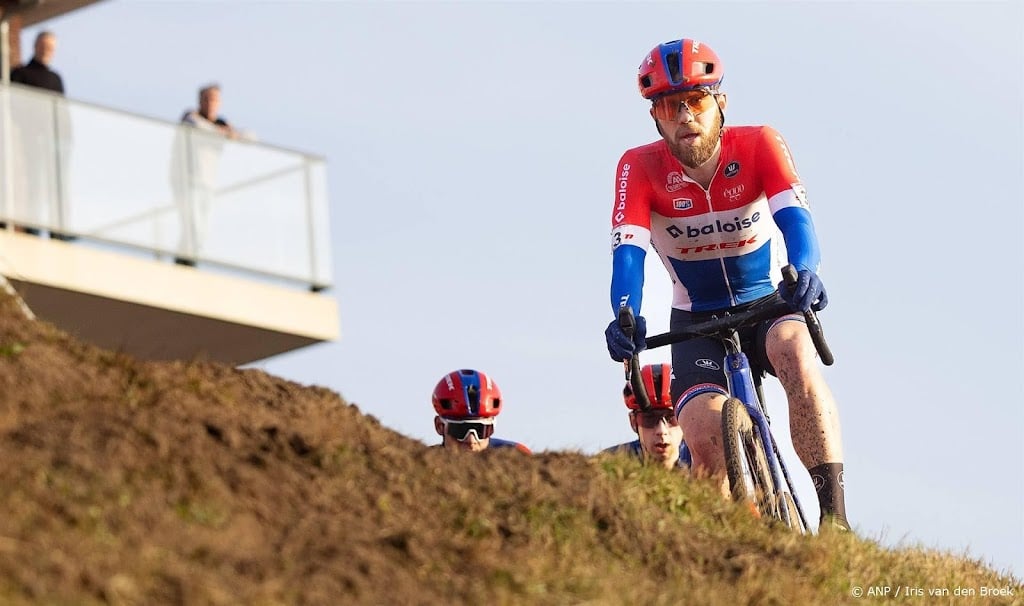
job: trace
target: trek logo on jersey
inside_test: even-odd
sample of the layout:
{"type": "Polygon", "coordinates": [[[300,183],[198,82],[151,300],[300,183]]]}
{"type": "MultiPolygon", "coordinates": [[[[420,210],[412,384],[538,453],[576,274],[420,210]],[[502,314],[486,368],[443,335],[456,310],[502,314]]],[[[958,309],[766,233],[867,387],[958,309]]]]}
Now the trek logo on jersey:
{"type": "Polygon", "coordinates": [[[626,208],[626,204],[628,181],[631,167],[628,163],[623,165],[618,181],[616,213],[613,218],[616,224],[620,223],[625,217],[623,212],[626,208]]]}
{"type": "Polygon", "coordinates": [[[734,177],[739,173],[740,169],[740,163],[736,161],[732,161],[726,165],[726,166],[723,170],[723,175],[728,178],[734,177]]]}
{"type": "Polygon", "coordinates": [[[741,184],[733,187],[727,188],[723,190],[723,196],[728,198],[729,202],[734,202],[739,200],[745,189],[745,185],[741,183],[741,184]]]}
{"type": "Polygon", "coordinates": [[[673,200],[673,208],[680,211],[685,210],[691,209],[693,205],[692,199],[686,198],[677,198],[673,200]]]}
{"type": "Polygon", "coordinates": [[[686,182],[683,177],[682,173],[678,171],[673,171],[667,174],[667,179],[666,190],[671,193],[677,191],[686,186],[686,182]]]}
{"type": "Polygon", "coordinates": [[[756,244],[757,239],[756,235],[748,239],[730,242],[712,243],[711,244],[685,247],[677,247],[675,250],[684,255],[721,250],[739,249],[748,245],[756,244]]]}

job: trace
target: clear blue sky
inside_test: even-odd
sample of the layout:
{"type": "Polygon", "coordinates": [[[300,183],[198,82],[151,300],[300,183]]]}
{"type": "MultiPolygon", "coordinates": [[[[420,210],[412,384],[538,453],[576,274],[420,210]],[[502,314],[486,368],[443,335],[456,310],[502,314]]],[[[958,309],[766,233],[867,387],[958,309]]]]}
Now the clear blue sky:
{"type": "MultiPolygon", "coordinates": [[[[685,36],[711,44],[725,64],[729,124],[771,124],[786,137],[807,188],[823,251],[823,276],[832,303],[821,317],[838,362],[825,371],[840,405],[846,455],[848,511],[859,532],[888,544],[922,544],[976,557],[1024,576],[1024,351],[1021,228],[1024,224],[1023,9],[1016,2],[710,3],[605,3],[171,2],[111,0],[45,24],[61,40],[55,62],[71,97],[175,121],[194,101],[199,84],[220,81],[227,119],[270,142],[328,157],[336,288],[344,338],[255,365],[287,379],[330,387],[398,432],[434,443],[430,390],[443,373],[465,366],[485,370],[500,384],[508,404],[497,433],[542,450],[578,449],[588,453],[631,438],[621,397],[621,367],[608,359],[602,332],[609,319],[609,222],[615,165],[623,150],[657,138],[635,84],[636,67],[654,44],[685,36]]],[[[654,333],[667,328],[669,281],[651,253],[643,308],[654,333]]],[[[777,432],[787,438],[782,392],[773,385],[766,391],[777,432]]],[[[801,472],[797,491],[812,503],[814,490],[801,472]]],[[[667,350],[644,354],[645,363],[666,359],[667,350]]],[[[28,55],[33,30],[26,30],[22,50],[28,55]]]]}

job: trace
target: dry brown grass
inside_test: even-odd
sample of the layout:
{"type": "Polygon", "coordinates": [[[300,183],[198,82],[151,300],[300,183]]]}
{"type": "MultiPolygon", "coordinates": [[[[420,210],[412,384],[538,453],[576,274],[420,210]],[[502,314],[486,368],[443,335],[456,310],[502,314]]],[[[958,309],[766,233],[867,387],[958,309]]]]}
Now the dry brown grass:
{"type": "Polygon", "coordinates": [[[532,457],[501,450],[474,456],[444,452],[393,432],[328,390],[305,387],[254,370],[243,371],[203,362],[151,364],[87,346],[43,323],[25,322],[6,300],[0,301],[0,461],[0,603],[9,604],[630,604],[855,604],[938,603],[1021,604],[1024,591],[1019,580],[958,556],[909,548],[892,550],[853,535],[802,537],[768,526],[719,497],[712,486],[615,456],[588,457],[578,453],[545,453],[532,457]],[[1010,588],[1015,597],[853,596],[854,588],[1010,588]]]}

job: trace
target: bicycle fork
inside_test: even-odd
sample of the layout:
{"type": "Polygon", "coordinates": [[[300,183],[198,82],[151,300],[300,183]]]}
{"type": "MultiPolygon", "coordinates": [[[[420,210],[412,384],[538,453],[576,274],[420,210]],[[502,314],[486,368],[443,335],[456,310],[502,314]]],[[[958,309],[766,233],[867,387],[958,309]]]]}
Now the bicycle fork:
{"type": "MultiPolygon", "coordinates": [[[[784,461],[779,454],[777,444],[770,430],[768,419],[764,412],[758,390],[755,384],[748,358],[739,348],[733,338],[723,338],[727,350],[726,371],[730,393],[743,402],[760,436],[762,445],[770,444],[772,448],[765,448],[765,453],[772,475],[773,482],[777,490],[784,485],[780,480],[784,478],[786,486],[793,500],[804,528],[809,528],[800,503],[784,461]],[[783,478],[779,475],[780,468],[783,478]]],[[[774,503],[774,507],[780,507],[779,503],[774,503]]]]}

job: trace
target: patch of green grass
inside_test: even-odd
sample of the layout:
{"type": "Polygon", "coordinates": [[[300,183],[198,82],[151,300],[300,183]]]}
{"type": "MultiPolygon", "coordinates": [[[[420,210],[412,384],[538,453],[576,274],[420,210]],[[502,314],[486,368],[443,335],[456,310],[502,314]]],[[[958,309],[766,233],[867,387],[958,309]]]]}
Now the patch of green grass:
{"type": "Polygon", "coordinates": [[[14,342],[4,343],[0,344],[0,356],[11,358],[15,358],[25,351],[27,345],[16,341],[14,342]]]}
{"type": "Polygon", "coordinates": [[[196,524],[216,529],[224,526],[229,517],[228,513],[221,507],[214,503],[183,500],[175,505],[175,513],[184,521],[191,524],[196,524]]]}

